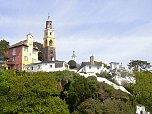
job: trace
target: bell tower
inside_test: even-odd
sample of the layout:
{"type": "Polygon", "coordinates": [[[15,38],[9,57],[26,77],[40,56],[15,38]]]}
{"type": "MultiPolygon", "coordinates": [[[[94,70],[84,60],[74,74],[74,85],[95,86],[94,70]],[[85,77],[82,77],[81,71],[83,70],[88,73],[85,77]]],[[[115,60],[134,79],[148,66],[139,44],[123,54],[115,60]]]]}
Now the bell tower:
{"type": "Polygon", "coordinates": [[[50,16],[48,16],[48,18],[46,22],[46,26],[44,30],[43,46],[43,53],[42,51],[43,55],[43,61],[55,61],[56,59],[55,44],[54,32],[54,28],[52,28],[52,21],[50,20],[50,16]]]}

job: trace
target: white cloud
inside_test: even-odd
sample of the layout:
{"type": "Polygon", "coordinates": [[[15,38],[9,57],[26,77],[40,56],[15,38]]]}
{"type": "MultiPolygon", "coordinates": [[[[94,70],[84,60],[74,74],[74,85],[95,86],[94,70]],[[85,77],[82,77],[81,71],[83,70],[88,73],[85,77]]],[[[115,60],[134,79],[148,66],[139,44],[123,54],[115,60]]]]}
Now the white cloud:
{"type": "Polygon", "coordinates": [[[21,40],[25,38],[26,34],[30,32],[33,34],[35,42],[36,41],[42,42],[43,38],[43,32],[45,24],[45,21],[47,17],[47,13],[49,12],[55,29],[55,34],[57,49],[57,58],[68,61],[71,57],[73,49],[75,50],[78,57],[78,61],[88,61],[90,55],[94,55],[96,59],[106,61],[104,62],[117,61],[121,61],[126,63],[131,59],[144,59],[151,60],[152,57],[150,53],[151,46],[152,42],[151,38],[152,36],[152,18],[151,11],[152,9],[150,0],[140,2],[137,0],[114,0],[116,1],[111,0],[107,1],[103,0],[98,0],[94,1],[90,0],[74,0],[70,1],[48,0],[41,1],[33,0],[29,1],[23,0],[22,2],[18,0],[13,0],[15,1],[9,2],[5,1],[1,2],[2,7],[0,7],[0,29],[1,33],[0,35],[10,41],[12,44],[21,40]]]}
{"type": "MultiPolygon", "coordinates": [[[[75,50],[78,57],[79,58],[78,61],[84,60],[87,61],[89,57],[89,56],[94,55],[98,60],[102,60],[107,62],[114,61],[123,61],[125,64],[129,61],[127,60],[133,59],[142,54],[143,54],[143,51],[149,50],[149,46],[150,47],[152,43],[152,39],[150,38],[145,39],[144,37],[135,37],[119,38],[115,38],[107,39],[109,38],[93,39],[86,39],[82,38],[76,39],[71,37],[69,38],[64,38],[69,40],[56,39],[57,41],[57,48],[59,56],[58,57],[62,59],[62,57],[67,60],[66,58],[70,59],[71,54],[72,56],[72,51],[75,50]],[[128,61],[125,61],[126,60],[128,61]]],[[[147,56],[152,57],[149,52],[148,54],[144,56],[147,56]]],[[[149,57],[148,59],[150,59],[149,57]]]]}

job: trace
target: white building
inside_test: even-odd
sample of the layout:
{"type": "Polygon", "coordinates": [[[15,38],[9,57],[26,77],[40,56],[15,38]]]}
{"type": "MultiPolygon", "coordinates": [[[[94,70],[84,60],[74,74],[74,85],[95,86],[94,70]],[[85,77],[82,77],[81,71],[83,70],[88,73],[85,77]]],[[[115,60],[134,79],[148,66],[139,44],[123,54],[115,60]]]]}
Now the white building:
{"type": "Polygon", "coordinates": [[[112,78],[114,80],[118,83],[116,84],[122,85],[131,83],[134,84],[136,83],[136,79],[132,76],[130,76],[122,77],[122,76],[117,74],[117,75],[112,78]]]}
{"type": "Polygon", "coordinates": [[[48,61],[50,62],[46,62],[34,63],[26,66],[26,71],[29,72],[38,72],[39,71],[44,72],[48,72],[59,71],[68,70],[69,68],[69,66],[66,62],[62,61],[48,61]]]}
{"type": "Polygon", "coordinates": [[[136,114],[150,114],[150,112],[148,112],[145,110],[145,106],[141,105],[137,105],[136,108],[136,114]]]}
{"type": "Polygon", "coordinates": [[[118,62],[110,62],[112,63],[108,63],[110,64],[110,68],[111,70],[118,69],[119,69],[119,65],[120,66],[118,62]]]}
{"type": "Polygon", "coordinates": [[[104,64],[100,65],[96,65],[94,62],[94,58],[92,55],[90,58],[90,62],[82,62],[82,63],[78,71],[79,74],[86,77],[91,76],[96,76],[97,78],[97,81],[105,83],[113,87],[113,88],[118,90],[118,89],[129,94],[131,93],[129,92],[122,86],[120,86],[112,82],[105,78],[101,77],[97,77],[96,75],[96,73],[100,73],[99,74],[102,72],[106,72],[109,73],[109,70],[108,69],[104,67],[104,64]]]}
{"type": "Polygon", "coordinates": [[[114,75],[112,79],[114,79],[117,83],[117,84],[121,85],[129,83],[131,83],[135,84],[136,82],[136,78],[135,80],[134,76],[130,70],[123,66],[122,67],[122,63],[120,64],[117,62],[111,62],[110,65],[110,73],[113,74],[114,72],[115,76],[114,75]]]}
{"type": "Polygon", "coordinates": [[[96,76],[96,73],[100,73],[99,74],[102,72],[108,72],[110,71],[106,68],[105,68],[103,64],[101,65],[103,66],[95,64],[94,61],[94,56],[91,56],[90,58],[90,62],[82,62],[82,63],[78,71],[78,72],[80,75],[89,76],[96,76]]]}

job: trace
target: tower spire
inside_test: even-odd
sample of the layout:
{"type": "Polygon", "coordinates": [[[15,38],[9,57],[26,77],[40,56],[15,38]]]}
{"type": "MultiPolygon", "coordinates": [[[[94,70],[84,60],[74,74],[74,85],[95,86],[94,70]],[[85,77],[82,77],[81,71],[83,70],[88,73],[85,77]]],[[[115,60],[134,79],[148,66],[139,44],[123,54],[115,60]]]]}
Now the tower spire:
{"type": "Polygon", "coordinates": [[[48,11],[48,20],[50,20],[50,13],[48,11]]]}
{"type": "Polygon", "coordinates": [[[75,55],[75,51],[73,51],[73,55],[71,57],[73,58],[71,59],[75,61],[77,56],[75,55]]]}

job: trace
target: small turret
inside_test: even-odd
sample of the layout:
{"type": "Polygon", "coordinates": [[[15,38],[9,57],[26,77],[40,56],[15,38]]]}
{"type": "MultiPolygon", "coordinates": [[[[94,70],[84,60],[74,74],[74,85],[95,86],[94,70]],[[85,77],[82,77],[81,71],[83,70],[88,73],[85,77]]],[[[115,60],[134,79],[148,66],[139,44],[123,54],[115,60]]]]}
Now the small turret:
{"type": "Polygon", "coordinates": [[[94,56],[90,56],[90,64],[93,65],[94,65],[94,56]]]}
{"type": "Polygon", "coordinates": [[[72,58],[72,60],[76,61],[76,57],[78,56],[75,55],[75,51],[73,51],[73,55],[71,56],[72,58]]]}

